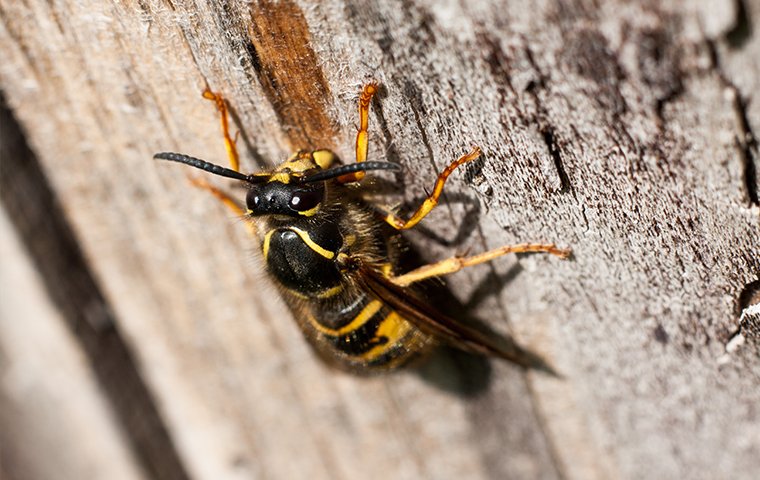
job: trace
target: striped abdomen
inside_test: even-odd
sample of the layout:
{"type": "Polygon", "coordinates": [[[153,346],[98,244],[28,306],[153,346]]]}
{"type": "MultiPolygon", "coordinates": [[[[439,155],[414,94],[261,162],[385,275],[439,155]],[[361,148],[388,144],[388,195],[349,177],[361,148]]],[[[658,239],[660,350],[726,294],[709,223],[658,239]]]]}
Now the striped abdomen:
{"type": "Polygon", "coordinates": [[[332,350],[338,358],[354,368],[370,367],[379,368],[389,368],[409,360],[413,356],[423,351],[429,339],[399,314],[380,300],[362,292],[356,292],[343,296],[340,302],[316,302],[307,308],[307,328],[313,329],[314,336],[320,344],[321,348],[332,350]]]}
{"type": "Polygon", "coordinates": [[[369,294],[351,287],[351,283],[338,268],[334,260],[342,245],[342,238],[328,222],[315,229],[307,230],[290,226],[271,229],[265,235],[262,249],[270,273],[288,293],[296,297],[293,301],[303,306],[294,313],[307,317],[298,319],[308,336],[314,340],[318,349],[346,366],[353,369],[388,368],[402,363],[423,350],[429,339],[394,310],[369,294]]]}

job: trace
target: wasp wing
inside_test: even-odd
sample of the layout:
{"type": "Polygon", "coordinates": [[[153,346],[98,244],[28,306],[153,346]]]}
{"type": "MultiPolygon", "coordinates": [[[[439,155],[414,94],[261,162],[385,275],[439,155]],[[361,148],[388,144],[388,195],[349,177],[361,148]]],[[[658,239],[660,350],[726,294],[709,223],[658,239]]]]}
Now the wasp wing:
{"type": "Polygon", "coordinates": [[[361,267],[359,278],[364,288],[396,311],[422,331],[431,335],[443,342],[463,350],[504,359],[526,368],[531,368],[545,371],[554,375],[558,375],[554,369],[539,356],[522,348],[512,341],[503,338],[499,340],[434,309],[411,289],[394,284],[380,272],[370,267],[361,267]]]}

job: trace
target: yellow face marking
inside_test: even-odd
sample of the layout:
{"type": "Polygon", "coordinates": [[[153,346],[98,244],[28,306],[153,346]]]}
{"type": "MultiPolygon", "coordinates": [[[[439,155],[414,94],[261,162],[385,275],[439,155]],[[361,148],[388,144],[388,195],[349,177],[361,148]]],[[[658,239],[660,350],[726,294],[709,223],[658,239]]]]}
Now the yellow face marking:
{"type": "Polygon", "coordinates": [[[284,184],[288,184],[290,180],[291,176],[290,173],[282,172],[276,172],[271,175],[268,180],[267,183],[278,181],[284,184]]]}
{"type": "Polygon", "coordinates": [[[310,217],[314,215],[319,211],[321,204],[321,202],[314,207],[310,209],[305,211],[302,211],[296,212],[300,215],[310,217]]]}
{"type": "Polygon", "coordinates": [[[325,169],[329,168],[334,162],[336,157],[332,151],[328,150],[317,150],[312,153],[312,157],[314,161],[320,168],[325,169]]]}
{"type": "Polygon", "coordinates": [[[332,329],[317,322],[315,318],[311,315],[307,316],[311,324],[321,333],[332,336],[340,336],[355,330],[371,319],[380,309],[382,307],[382,303],[378,300],[373,300],[366,305],[358,315],[350,322],[346,325],[338,329],[332,329]]]}
{"type": "Polygon", "coordinates": [[[263,244],[262,249],[264,259],[268,259],[268,255],[271,237],[274,232],[275,232],[274,228],[266,233],[263,244]]]}
{"type": "Polygon", "coordinates": [[[410,324],[397,313],[393,311],[383,319],[378,328],[375,338],[383,337],[387,337],[387,342],[377,346],[361,355],[362,359],[371,360],[384,353],[389,349],[401,341],[411,328],[410,324]]]}
{"type": "Polygon", "coordinates": [[[335,253],[328,250],[322,247],[312,240],[307,232],[301,229],[294,227],[289,227],[289,229],[299,235],[299,236],[307,245],[310,248],[319,254],[328,259],[332,259],[335,257],[335,253]]]}

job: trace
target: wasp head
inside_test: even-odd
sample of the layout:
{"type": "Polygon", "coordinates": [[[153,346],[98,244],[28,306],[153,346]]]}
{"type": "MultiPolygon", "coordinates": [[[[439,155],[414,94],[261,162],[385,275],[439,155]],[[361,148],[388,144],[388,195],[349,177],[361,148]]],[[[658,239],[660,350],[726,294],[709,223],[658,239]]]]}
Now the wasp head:
{"type": "Polygon", "coordinates": [[[268,215],[311,216],[317,213],[325,195],[325,182],[303,183],[285,183],[278,181],[271,181],[263,184],[252,184],[246,198],[246,207],[253,216],[268,215]]]}
{"type": "Polygon", "coordinates": [[[265,215],[310,216],[316,214],[325,197],[326,182],[330,181],[342,183],[342,177],[355,172],[375,170],[400,170],[400,165],[389,162],[368,161],[326,168],[322,168],[319,162],[310,160],[309,164],[300,165],[300,157],[287,162],[276,171],[246,174],[210,163],[187,155],[167,152],[154,155],[156,159],[174,161],[195,167],[213,174],[242,181],[250,185],[246,200],[248,211],[255,216],[265,215]]]}

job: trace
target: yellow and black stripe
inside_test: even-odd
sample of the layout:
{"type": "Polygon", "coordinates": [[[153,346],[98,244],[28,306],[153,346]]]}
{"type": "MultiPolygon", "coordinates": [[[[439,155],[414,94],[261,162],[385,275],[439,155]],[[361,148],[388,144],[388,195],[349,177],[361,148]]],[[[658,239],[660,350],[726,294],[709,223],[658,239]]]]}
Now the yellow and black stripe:
{"type": "Polygon", "coordinates": [[[357,297],[348,305],[342,308],[333,308],[329,305],[321,308],[311,308],[308,317],[309,327],[313,329],[319,339],[329,345],[338,353],[352,361],[368,366],[383,366],[408,355],[407,345],[410,336],[419,335],[418,331],[397,312],[389,307],[380,300],[360,292],[357,297]]]}
{"type": "Polygon", "coordinates": [[[396,311],[377,298],[355,289],[346,289],[345,278],[334,262],[342,243],[334,240],[341,237],[332,231],[331,223],[325,223],[317,227],[312,226],[310,231],[292,226],[271,229],[263,236],[262,251],[269,270],[284,288],[293,295],[310,301],[304,310],[307,318],[306,327],[313,330],[313,337],[325,347],[352,363],[364,366],[386,367],[409,357],[409,338],[421,334],[396,311]]]}

